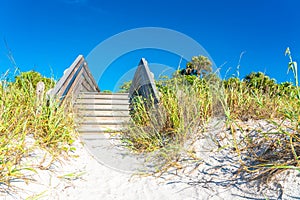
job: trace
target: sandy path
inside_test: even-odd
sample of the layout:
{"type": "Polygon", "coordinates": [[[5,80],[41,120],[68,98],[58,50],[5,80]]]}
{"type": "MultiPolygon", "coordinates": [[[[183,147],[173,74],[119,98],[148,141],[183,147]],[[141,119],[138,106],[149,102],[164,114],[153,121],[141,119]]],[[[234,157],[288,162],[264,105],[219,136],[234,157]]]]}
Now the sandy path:
{"type": "MultiPolygon", "coordinates": [[[[280,175],[277,180],[262,188],[259,181],[248,183],[243,176],[236,176],[238,167],[235,157],[231,154],[229,149],[224,149],[221,151],[212,151],[215,147],[208,137],[202,137],[195,144],[197,156],[203,159],[195,169],[195,163],[192,163],[185,168],[184,171],[170,170],[159,178],[134,176],[130,173],[123,172],[113,169],[102,164],[95,159],[88,148],[83,146],[80,140],[75,141],[76,150],[71,158],[62,162],[57,162],[48,170],[38,170],[37,174],[31,172],[32,178],[37,181],[27,184],[21,181],[11,184],[19,189],[0,192],[0,199],[10,200],[15,199],[45,199],[90,200],[133,200],[137,199],[150,200],[169,200],[176,200],[207,199],[211,200],[252,199],[282,199],[295,200],[300,199],[300,174],[297,170],[287,172],[280,175]]],[[[208,132],[214,134],[220,130],[213,129],[208,132]]],[[[37,154],[31,158],[41,159],[38,157],[44,154],[37,154]]],[[[0,185],[0,189],[5,189],[5,186],[0,185]]],[[[119,165],[116,162],[114,166],[119,165]]]]}
{"type": "Polygon", "coordinates": [[[39,197],[36,199],[68,199],[72,200],[91,199],[101,199],[105,200],[118,199],[122,200],[143,199],[147,200],[160,199],[198,199],[197,194],[194,188],[185,189],[186,185],[178,186],[171,184],[167,184],[163,181],[159,179],[151,177],[143,177],[133,176],[130,174],[117,171],[107,167],[97,162],[87,149],[80,144],[80,141],[76,141],[77,151],[73,154],[78,156],[78,158],[72,158],[62,163],[57,163],[52,166],[51,170],[38,170],[38,174],[34,174],[33,177],[36,181],[32,183],[26,184],[23,182],[14,182],[13,185],[18,188],[16,193],[14,190],[9,193],[1,193],[0,198],[8,200],[15,199],[22,199],[39,197]],[[72,173],[74,176],[69,177],[65,175],[72,173]],[[78,178],[73,174],[78,174],[78,178]]]}

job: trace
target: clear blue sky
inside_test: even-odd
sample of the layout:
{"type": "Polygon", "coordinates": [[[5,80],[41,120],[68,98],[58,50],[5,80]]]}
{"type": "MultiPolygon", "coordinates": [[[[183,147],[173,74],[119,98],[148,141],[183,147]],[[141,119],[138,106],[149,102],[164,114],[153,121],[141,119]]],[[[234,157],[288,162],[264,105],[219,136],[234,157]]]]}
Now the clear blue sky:
{"type": "MultiPolygon", "coordinates": [[[[17,65],[21,71],[35,70],[47,76],[51,75],[51,68],[55,78],[59,79],[64,70],[71,64],[78,54],[86,56],[101,42],[114,35],[127,30],[143,27],[161,27],[178,31],[194,39],[205,48],[218,67],[222,66],[221,73],[223,78],[229,68],[228,76],[235,72],[241,52],[246,52],[241,61],[240,76],[242,77],[253,71],[262,71],[281,82],[291,80],[291,76],[286,75],[288,58],[284,56],[285,49],[289,46],[296,61],[300,62],[300,1],[296,0],[208,0],[204,1],[200,0],[146,0],[109,1],[99,0],[53,0],[49,1],[43,0],[6,0],[1,2],[0,11],[0,63],[1,73],[10,68],[13,69],[13,65],[8,58],[9,52],[4,41],[8,44],[17,65]]],[[[114,70],[118,67],[122,68],[131,67],[139,62],[138,57],[143,55],[150,63],[162,63],[176,68],[179,61],[178,57],[162,53],[146,50],[145,53],[137,51],[135,56],[130,55],[125,59],[115,62],[114,70]]],[[[99,84],[101,89],[114,89],[117,79],[111,73],[107,73],[104,82],[99,84]]]]}

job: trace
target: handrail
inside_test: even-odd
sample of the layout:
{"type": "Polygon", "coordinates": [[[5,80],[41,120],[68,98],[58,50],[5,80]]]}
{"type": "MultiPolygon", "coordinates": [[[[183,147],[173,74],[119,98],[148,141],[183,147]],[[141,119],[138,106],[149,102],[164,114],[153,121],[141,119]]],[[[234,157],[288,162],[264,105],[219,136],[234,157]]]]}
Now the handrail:
{"type": "Polygon", "coordinates": [[[60,80],[56,83],[55,87],[50,90],[47,92],[49,97],[52,98],[59,98],[62,104],[64,100],[71,95],[75,98],[78,96],[79,92],[100,92],[100,90],[89,69],[87,63],[82,55],[79,55],[72,64],[71,66],[64,71],[64,74],[60,80]]]}
{"type": "Polygon", "coordinates": [[[145,58],[142,58],[136,71],[133,78],[131,86],[129,90],[129,94],[130,102],[134,96],[139,95],[143,96],[144,98],[149,99],[153,98],[155,104],[159,102],[159,97],[154,80],[154,76],[152,72],[150,70],[148,66],[148,64],[145,58]]]}

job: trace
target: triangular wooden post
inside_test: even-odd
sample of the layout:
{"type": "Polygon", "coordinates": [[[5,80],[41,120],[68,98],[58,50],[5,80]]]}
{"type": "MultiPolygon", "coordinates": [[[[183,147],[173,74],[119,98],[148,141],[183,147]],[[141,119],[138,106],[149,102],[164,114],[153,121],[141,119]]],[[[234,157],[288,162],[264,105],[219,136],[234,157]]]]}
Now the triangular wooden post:
{"type": "Polygon", "coordinates": [[[155,104],[159,102],[159,97],[154,80],[154,74],[150,72],[147,61],[143,58],[142,58],[136,71],[129,92],[130,101],[135,95],[140,95],[147,99],[153,98],[155,104]]]}

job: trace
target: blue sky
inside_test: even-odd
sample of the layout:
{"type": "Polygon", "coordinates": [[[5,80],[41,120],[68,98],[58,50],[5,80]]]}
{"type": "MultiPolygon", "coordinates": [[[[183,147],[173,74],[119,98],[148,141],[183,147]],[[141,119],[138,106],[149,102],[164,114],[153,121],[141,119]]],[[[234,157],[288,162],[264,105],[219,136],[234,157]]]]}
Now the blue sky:
{"type": "MultiPolygon", "coordinates": [[[[229,0],[225,1],[217,0],[164,0],[154,0],[150,1],[140,0],[115,1],[93,0],[23,0],[1,1],[0,12],[0,68],[1,73],[14,67],[7,55],[11,52],[17,65],[21,71],[35,70],[47,76],[53,76],[58,79],[66,68],[71,64],[78,54],[86,56],[100,43],[121,32],[136,28],[147,27],[160,27],[178,31],[192,38],[204,47],[215,63],[217,67],[221,67],[221,76],[225,77],[235,73],[241,52],[245,52],[240,63],[240,78],[253,71],[260,71],[264,72],[279,82],[292,80],[291,76],[286,74],[288,59],[284,54],[286,47],[290,47],[295,60],[300,62],[300,2],[296,0],[229,0]],[[5,40],[9,48],[6,47],[5,40]]],[[[160,51],[152,51],[148,49],[142,51],[135,51],[125,55],[120,55],[120,59],[115,61],[108,72],[104,74],[103,81],[99,83],[101,89],[114,89],[122,74],[113,73],[137,65],[141,56],[145,57],[151,63],[157,63],[176,68],[179,61],[179,57],[160,51]]]]}

